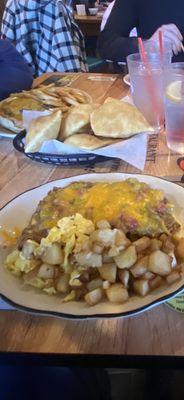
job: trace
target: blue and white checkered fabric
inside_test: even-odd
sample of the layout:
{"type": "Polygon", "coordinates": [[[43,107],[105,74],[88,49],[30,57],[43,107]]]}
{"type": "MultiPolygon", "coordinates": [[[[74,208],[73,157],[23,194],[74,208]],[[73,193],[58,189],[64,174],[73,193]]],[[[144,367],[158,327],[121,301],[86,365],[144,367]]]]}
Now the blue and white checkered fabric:
{"type": "Polygon", "coordinates": [[[17,49],[25,58],[29,64],[34,70],[34,75],[37,76],[47,72],[59,71],[60,72],[70,72],[87,71],[85,48],[84,39],[83,35],[73,18],[72,10],[67,1],[55,0],[8,0],[3,17],[2,28],[1,27],[2,37],[10,40],[15,44],[17,49]]]}

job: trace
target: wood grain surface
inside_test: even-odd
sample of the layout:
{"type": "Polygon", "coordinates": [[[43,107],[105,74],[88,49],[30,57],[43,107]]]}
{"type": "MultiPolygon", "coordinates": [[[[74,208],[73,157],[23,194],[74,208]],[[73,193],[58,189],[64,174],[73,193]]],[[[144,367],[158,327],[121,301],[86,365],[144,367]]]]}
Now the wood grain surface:
{"type": "Polygon", "coordinates": [[[85,37],[96,36],[96,37],[98,36],[100,32],[100,28],[102,19],[102,15],[90,16],[92,15],[85,15],[83,16],[76,13],[74,17],[83,34],[85,37]]]}
{"type": "MultiPolygon", "coordinates": [[[[103,319],[87,321],[72,321],[51,317],[33,315],[16,311],[0,311],[0,351],[17,352],[71,354],[83,354],[154,355],[184,355],[184,343],[183,339],[184,323],[184,315],[178,313],[169,309],[167,305],[161,305],[134,317],[107,320],[103,319]]],[[[101,172],[129,172],[136,173],[141,172],[123,161],[114,160],[99,164],[90,168],[58,167],[36,163],[14,150],[11,139],[0,138],[0,208],[16,195],[35,186],[53,180],[86,173],[101,172]]],[[[171,153],[166,145],[164,132],[158,136],[150,136],[146,163],[144,173],[159,176],[182,185],[182,172],[177,165],[179,155],[171,153]]],[[[83,89],[91,95],[96,102],[102,102],[107,96],[113,96],[120,99],[128,93],[128,88],[123,82],[121,76],[117,76],[114,81],[110,79],[113,75],[105,75],[95,74],[99,79],[95,81],[88,80],[89,74],[79,74],[78,78],[72,83],[72,87],[83,89]],[[107,80],[99,80],[100,76],[107,80]]],[[[41,83],[49,74],[36,80],[35,85],[41,83]]]]}

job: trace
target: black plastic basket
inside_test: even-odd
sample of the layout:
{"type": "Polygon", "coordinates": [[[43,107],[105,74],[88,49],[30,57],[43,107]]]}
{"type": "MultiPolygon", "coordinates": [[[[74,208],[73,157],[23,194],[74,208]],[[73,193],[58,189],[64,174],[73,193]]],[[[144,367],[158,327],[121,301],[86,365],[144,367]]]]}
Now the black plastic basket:
{"type": "Polygon", "coordinates": [[[74,166],[79,167],[77,166],[82,165],[89,166],[98,162],[101,162],[106,161],[112,159],[109,157],[102,156],[98,155],[95,155],[91,153],[71,154],[64,155],[62,154],[57,154],[41,153],[37,152],[33,153],[25,153],[24,148],[24,139],[26,134],[25,130],[17,134],[13,140],[13,144],[16,150],[24,154],[31,159],[38,162],[57,165],[66,166],[74,166]]]}

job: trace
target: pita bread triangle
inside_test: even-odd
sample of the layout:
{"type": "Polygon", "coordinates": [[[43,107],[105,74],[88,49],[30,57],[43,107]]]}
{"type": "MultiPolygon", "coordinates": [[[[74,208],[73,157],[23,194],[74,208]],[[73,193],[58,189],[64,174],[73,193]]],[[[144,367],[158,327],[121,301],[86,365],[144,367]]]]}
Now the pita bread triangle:
{"type": "Polygon", "coordinates": [[[93,111],[90,118],[91,122],[91,126],[94,133],[97,136],[113,138],[122,138],[122,139],[130,137],[141,132],[154,131],[142,114],[135,106],[123,101],[118,100],[113,98],[107,98],[104,103],[97,109],[93,111]]]}

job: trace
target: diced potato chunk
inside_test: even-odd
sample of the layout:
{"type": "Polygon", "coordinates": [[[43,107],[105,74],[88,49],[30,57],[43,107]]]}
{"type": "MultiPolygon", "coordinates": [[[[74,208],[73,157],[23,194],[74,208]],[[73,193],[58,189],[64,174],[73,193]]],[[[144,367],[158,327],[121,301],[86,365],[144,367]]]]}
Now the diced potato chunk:
{"type": "Polygon", "coordinates": [[[95,267],[101,267],[102,265],[102,256],[101,254],[97,254],[92,252],[82,252],[84,253],[79,253],[75,255],[76,260],[77,262],[80,266],[95,267]]]}
{"type": "Polygon", "coordinates": [[[182,260],[184,260],[184,239],[182,236],[179,241],[176,248],[176,253],[177,257],[178,257],[182,260]]]}
{"type": "Polygon", "coordinates": [[[162,245],[162,241],[158,239],[154,238],[152,240],[151,238],[149,249],[152,253],[153,251],[161,249],[162,245]]]}
{"type": "Polygon", "coordinates": [[[166,277],[166,280],[169,285],[179,280],[181,277],[180,273],[176,271],[174,271],[166,277]]]}
{"type": "Polygon", "coordinates": [[[110,249],[108,253],[108,254],[110,257],[114,257],[118,255],[119,255],[120,251],[118,247],[114,245],[110,248],[110,249]]]}
{"type": "Polygon", "coordinates": [[[129,297],[127,289],[123,286],[124,285],[120,283],[116,283],[112,285],[106,290],[106,294],[109,301],[115,303],[123,303],[128,300],[128,296],[129,297]]]}
{"type": "Polygon", "coordinates": [[[163,279],[162,277],[157,275],[158,276],[156,276],[152,279],[149,281],[149,284],[151,289],[155,289],[163,284],[163,279]]]}
{"type": "Polygon", "coordinates": [[[166,238],[167,239],[163,241],[162,247],[162,251],[168,254],[173,253],[175,249],[175,247],[170,237],[169,236],[166,238]]]}
{"type": "Polygon", "coordinates": [[[123,285],[127,288],[128,286],[130,275],[129,271],[127,270],[123,270],[119,269],[118,271],[118,275],[119,279],[123,285]]]}
{"type": "Polygon", "coordinates": [[[95,304],[99,303],[103,296],[103,289],[99,288],[96,289],[88,293],[84,296],[85,301],[91,306],[95,305],[95,304]]]}
{"type": "Polygon", "coordinates": [[[135,293],[136,293],[141,296],[145,296],[149,291],[150,290],[149,288],[149,284],[147,280],[145,279],[138,279],[133,282],[133,286],[135,293]]]}
{"type": "Polygon", "coordinates": [[[161,276],[165,276],[169,274],[171,271],[172,257],[171,257],[160,250],[156,250],[150,254],[149,259],[148,270],[161,276]]]}
{"type": "Polygon", "coordinates": [[[178,265],[181,275],[184,275],[184,263],[182,263],[178,265]]]}
{"type": "Polygon", "coordinates": [[[62,264],[64,260],[64,255],[60,245],[58,244],[60,243],[53,243],[52,245],[46,248],[44,252],[41,256],[42,261],[45,263],[47,263],[53,265],[62,264]]]}
{"type": "Polygon", "coordinates": [[[141,258],[130,268],[130,270],[131,272],[134,277],[135,278],[139,277],[145,274],[146,270],[147,271],[149,259],[149,256],[145,256],[141,258]]]}
{"type": "Polygon", "coordinates": [[[37,276],[40,278],[49,279],[54,277],[54,266],[44,263],[44,265],[43,263],[39,269],[37,276]]]}
{"type": "Polygon", "coordinates": [[[114,244],[115,244],[116,234],[116,229],[110,229],[106,228],[108,229],[103,229],[94,231],[91,235],[91,240],[99,244],[105,246],[103,247],[108,247],[114,244]]]}
{"type": "Polygon", "coordinates": [[[57,286],[56,286],[58,291],[62,293],[68,293],[69,291],[69,285],[70,275],[66,273],[63,273],[59,278],[57,282],[57,286]]]}
{"type": "Polygon", "coordinates": [[[114,261],[112,257],[110,255],[109,257],[108,250],[107,252],[103,252],[102,257],[103,264],[106,263],[104,264],[108,263],[112,263],[114,261]]]}
{"type": "Polygon", "coordinates": [[[87,283],[86,288],[87,286],[88,291],[90,291],[90,292],[98,288],[102,287],[103,283],[102,279],[98,278],[97,278],[95,279],[94,279],[87,283]]]}
{"type": "Polygon", "coordinates": [[[143,237],[142,237],[132,243],[135,245],[137,253],[143,252],[145,250],[149,247],[151,239],[145,236],[143,237]]]}
{"type": "Polygon", "coordinates": [[[97,225],[97,228],[102,229],[110,229],[111,227],[108,221],[106,220],[102,220],[98,221],[96,225],[97,225]]]}
{"type": "Polygon", "coordinates": [[[103,289],[107,289],[111,286],[110,282],[106,281],[103,281],[103,289]]]}
{"type": "Polygon", "coordinates": [[[115,245],[119,247],[123,250],[125,248],[129,246],[130,242],[130,241],[126,236],[124,232],[122,230],[116,229],[116,234],[115,245]]]}
{"type": "Polygon", "coordinates": [[[113,264],[108,263],[110,264],[105,264],[101,267],[98,270],[102,279],[105,280],[110,281],[108,282],[114,283],[116,280],[117,267],[114,262],[113,264]]]}
{"type": "Polygon", "coordinates": [[[103,247],[98,244],[94,243],[93,248],[92,247],[93,252],[98,254],[102,254],[103,250],[103,247]]]}
{"type": "Polygon", "coordinates": [[[129,269],[137,260],[137,256],[136,249],[134,245],[132,245],[130,246],[119,254],[118,256],[114,257],[114,259],[118,267],[118,268],[123,269],[129,269]]]}
{"type": "Polygon", "coordinates": [[[155,276],[155,274],[151,273],[153,272],[147,271],[143,276],[143,278],[149,281],[150,280],[154,278],[155,276]]]}
{"type": "Polygon", "coordinates": [[[29,239],[25,241],[22,248],[22,253],[26,259],[31,259],[33,257],[35,248],[39,246],[38,243],[32,240],[29,239]]]}

